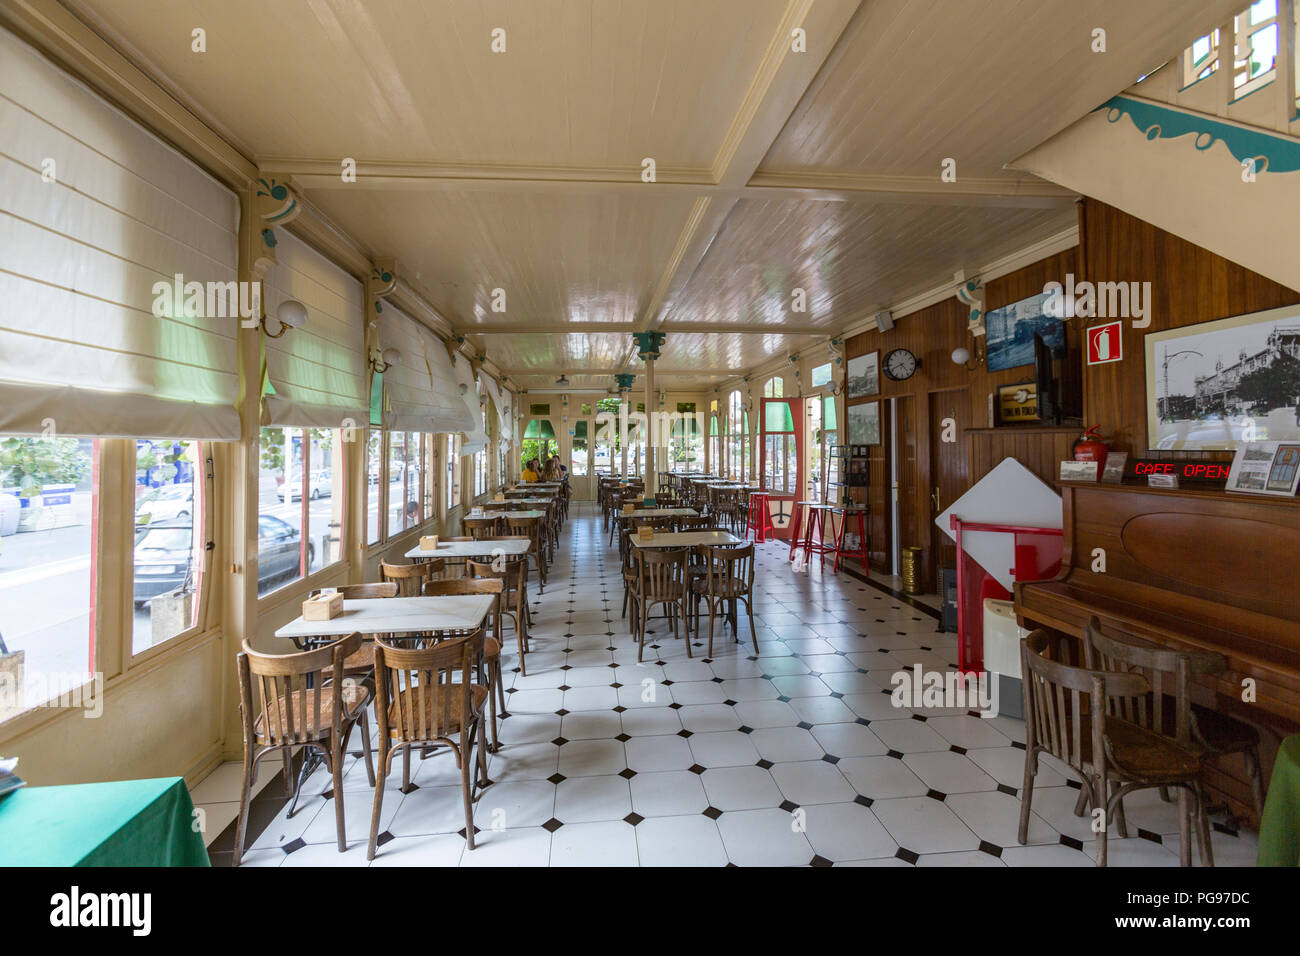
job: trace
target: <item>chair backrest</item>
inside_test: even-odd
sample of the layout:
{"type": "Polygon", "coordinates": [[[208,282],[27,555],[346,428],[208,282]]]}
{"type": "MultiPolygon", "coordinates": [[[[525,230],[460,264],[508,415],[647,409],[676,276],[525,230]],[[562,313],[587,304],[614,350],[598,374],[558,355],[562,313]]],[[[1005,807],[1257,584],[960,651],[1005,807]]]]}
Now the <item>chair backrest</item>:
{"type": "MultiPolygon", "coordinates": [[[[495,632],[499,635],[501,630],[500,607],[506,583],[500,578],[484,578],[462,577],[454,579],[431,581],[424,584],[424,596],[445,596],[487,594],[494,597],[490,616],[495,632]]],[[[433,633],[440,635],[466,633],[459,630],[442,629],[433,633]]]]}
{"type": "Polygon", "coordinates": [[[361,646],[362,635],[355,632],[324,647],[308,651],[281,655],[270,655],[253,650],[245,640],[237,659],[241,706],[246,744],[261,743],[272,747],[316,741],[340,729],[343,714],[344,660],[361,646]],[[260,717],[260,734],[256,731],[260,717]]]}
{"type": "Polygon", "coordinates": [[[1109,713],[1184,743],[1191,740],[1191,678],[1197,674],[1218,674],[1227,669],[1227,659],[1221,654],[1209,651],[1187,652],[1158,646],[1128,635],[1104,634],[1098,617],[1094,615],[1083,629],[1085,660],[1088,667],[1111,672],[1136,672],[1142,674],[1151,686],[1152,697],[1112,698],[1107,702],[1109,713]],[[1175,700],[1174,727],[1169,727],[1161,699],[1166,694],[1175,700]]]}
{"type": "Polygon", "coordinates": [[[754,577],[754,547],[753,542],[739,546],[715,545],[705,546],[702,550],[705,556],[706,574],[706,589],[710,594],[733,596],[751,593],[754,577]]]}
{"type": "Polygon", "coordinates": [[[630,521],[634,528],[649,527],[655,530],[662,530],[671,531],[676,525],[677,519],[670,516],[654,516],[638,517],[634,515],[630,521]]]}
{"type": "Polygon", "coordinates": [[[443,559],[435,559],[418,564],[391,564],[381,561],[379,567],[380,582],[395,582],[398,586],[399,596],[406,597],[419,596],[422,583],[445,568],[443,559]]]}
{"type": "Polygon", "coordinates": [[[529,553],[535,553],[541,544],[539,539],[542,519],[538,517],[518,517],[508,514],[505,519],[507,527],[512,536],[526,537],[531,541],[529,553]]]}
{"type": "Polygon", "coordinates": [[[528,566],[526,555],[504,555],[489,561],[466,560],[467,575],[471,578],[479,578],[498,579],[502,581],[506,592],[517,592],[525,582],[528,566]]]}
{"type": "Polygon", "coordinates": [[[643,549],[633,547],[640,593],[644,601],[674,600],[684,596],[687,585],[686,573],[689,549],[684,548],[666,549],[643,549]]]}
{"type": "Polygon", "coordinates": [[[496,535],[498,519],[486,517],[464,517],[462,521],[462,527],[469,532],[471,539],[480,540],[496,535]]]}
{"type": "Polygon", "coordinates": [[[1027,740],[1026,747],[1043,749],[1081,773],[1085,773],[1084,762],[1091,755],[1093,760],[1100,760],[1104,751],[1104,716],[1107,696],[1141,696],[1150,687],[1142,674],[1108,672],[1073,666],[1050,658],[1049,653],[1054,643],[1048,631],[1038,629],[1026,636],[1021,645],[1022,671],[1027,740]],[[1089,747],[1083,745],[1085,728],[1089,734],[1089,747]]]}
{"type": "Polygon", "coordinates": [[[381,739],[408,742],[443,739],[467,727],[475,713],[473,702],[473,672],[484,643],[483,629],[475,629],[469,634],[419,649],[399,648],[377,640],[375,647],[376,703],[381,739]]]}
{"type": "Polygon", "coordinates": [[[700,515],[695,516],[681,516],[676,519],[678,530],[685,531],[689,530],[692,531],[702,529],[710,525],[712,521],[708,516],[700,515]]]}
{"type": "Polygon", "coordinates": [[[316,588],[311,591],[309,596],[315,596],[330,590],[340,593],[345,600],[391,598],[398,596],[398,586],[396,582],[387,582],[383,583],[368,583],[345,585],[341,585],[331,589],[316,588]]]}

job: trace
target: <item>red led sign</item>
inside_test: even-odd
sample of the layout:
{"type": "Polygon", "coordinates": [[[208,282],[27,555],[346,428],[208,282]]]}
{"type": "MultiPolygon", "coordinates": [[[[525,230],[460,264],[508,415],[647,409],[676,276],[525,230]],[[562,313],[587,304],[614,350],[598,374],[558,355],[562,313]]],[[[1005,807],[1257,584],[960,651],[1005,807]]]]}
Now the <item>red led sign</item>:
{"type": "Polygon", "coordinates": [[[1183,482],[1226,484],[1231,467],[1230,463],[1198,461],[1167,461],[1147,459],[1132,459],[1127,464],[1127,476],[1144,482],[1149,475],[1169,475],[1176,476],[1183,482]]]}

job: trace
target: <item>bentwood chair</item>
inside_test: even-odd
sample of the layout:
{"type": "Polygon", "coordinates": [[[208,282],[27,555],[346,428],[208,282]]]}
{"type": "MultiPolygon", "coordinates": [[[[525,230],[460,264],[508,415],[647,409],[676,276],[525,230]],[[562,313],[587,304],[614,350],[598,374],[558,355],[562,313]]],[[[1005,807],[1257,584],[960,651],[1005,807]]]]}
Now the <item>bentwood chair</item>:
{"type": "Polygon", "coordinates": [[[260,760],[273,750],[282,752],[291,815],[299,794],[291,771],[293,751],[302,748],[320,754],[332,775],[338,851],[346,851],[342,762],[352,728],[359,725],[363,740],[366,772],[372,787],[375,781],[366,708],[371,698],[371,688],[356,680],[345,680],[345,661],[359,649],[363,638],[357,632],[323,647],[287,655],[271,655],[254,651],[245,640],[237,661],[244,749],[241,800],[234,847],[234,866],[242,860],[249,806],[260,760]]]}
{"type": "MultiPolygon", "coordinates": [[[[754,545],[750,543],[742,546],[705,546],[701,549],[704,555],[703,574],[695,576],[691,582],[694,618],[698,622],[701,602],[707,604],[709,615],[708,657],[713,657],[714,620],[721,606],[735,613],[739,601],[744,603],[749,619],[754,650],[758,654],[758,648],[752,606],[752,590],[754,578],[754,545]]],[[[738,625],[734,629],[735,641],[739,643],[738,625]]]]}
{"type": "Polygon", "coordinates": [[[386,780],[395,755],[401,752],[408,767],[411,749],[427,750],[431,746],[445,746],[454,754],[460,772],[465,816],[465,832],[468,850],[475,849],[473,807],[478,788],[487,785],[483,705],[490,695],[489,687],[473,682],[473,673],[484,648],[484,635],[480,628],[467,635],[419,649],[405,649],[378,642],[376,647],[377,691],[376,711],[379,724],[379,783],[375,787],[367,859],[375,859],[386,780]]]}
{"type": "Polygon", "coordinates": [[[635,633],[638,640],[638,662],[642,662],[650,608],[657,604],[664,606],[669,625],[675,637],[684,636],[688,659],[691,655],[687,579],[688,549],[642,549],[631,547],[636,569],[633,590],[633,602],[639,614],[635,633]],[[679,621],[683,633],[679,635],[679,621]]]}
{"type": "Polygon", "coordinates": [[[481,540],[495,536],[498,529],[498,519],[486,517],[464,517],[462,521],[462,527],[473,540],[481,540]]]}
{"type": "MultiPolygon", "coordinates": [[[[487,594],[494,598],[485,624],[490,633],[484,638],[482,655],[489,695],[489,722],[492,740],[491,750],[495,752],[499,748],[498,731],[498,703],[503,712],[505,704],[501,662],[502,640],[501,608],[505,582],[499,578],[463,578],[427,582],[424,587],[424,596],[441,596],[487,594]]],[[[470,630],[439,629],[433,632],[434,642],[466,636],[470,630]]]]}
{"type": "Polygon", "coordinates": [[[1150,684],[1141,673],[1078,668],[1052,658],[1051,647],[1062,647],[1040,628],[1023,638],[1021,649],[1026,730],[1025,766],[1018,840],[1023,845],[1027,840],[1034,781],[1040,755],[1048,752],[1080,776],[1091,807],[1102,809],[1101,825],[1096,830],[1096,866],[1107,866],[1107,838],[1110,820],[1122,821],[1120,803],[1127,794],[1143,788],[1177,787],[1187,795],[1180,802],[1181,864],[1191,866],[1191,827],[1195,818],[1203,865],[1209,865],[1209,827],[1198,783],[1202,767],[1202,752],[1117,715],[1111,705],[1114,699],[1140,700],[1150,692],[1150,684]]]}
{"type": "MultiPolygon", "coordinates": [[[[373,641],[378,635],[364,634],[359,648],[344,661],[344,679],[352,678],[370,681],[373,673],[373,641]]],[[[396,582],[368,583],[338,586],[334,589],[346,600],[374,599],[392,598],[398,596],[398,586],[396,582]]],[[[309,596],[314,596],[321,593],[323,589],[314,589],[309,596]]]]}
{"type": "Polygon", "coordinates": [[[425,562],[412,564],[392,564],[380,561],[379,570],[380,582],[392,582],[398,585],[398,597],[415,597],[420,595],[423,584],[445,570],[445,561],[441,559],[434,559],[425,562]]]}
{"type": "Polygon", "coordinates": [[[546,559],[544,549],[543,537],[545,530],[542,524],[543,519],[538,517],[519,517],[507,514],[506,523],[510,536],[529,538],[530,546],[526,554],[533,561],[538,573],[540,593],[544,593],[546,581],[546,559]]]}
{"type": "MultiPolygon", "coordinates": [[[[1241,753],[1251,782],[1256,813],[1262,813],[1264,795],[1259,752],[1260,738],[1258,730],[1241,720],[1192,702],[1191,685],[1195,676],[1220,674],[1227,669],[1227,660],[1222,654],[1208,651],[1183,651],[1158,646],[1127,635],[1103,634],[1099,619],[1095,615],[1082,631],[1086,666],[1109,671],[1138,671],[1147,678],[1152,687],[1152,693],[1146,699],[1124,702],[1120,716],[1205,751],[1208,758],[1241,753]]],[[[1123,824],[1122,811],[1117,823],[1123,824]]]]}
{"type": "Polygon", "coordinates": [[[500,611],[502,618],[509,617],[514,625],[517,641],[517,650],[521,675],[526,676],[526,654],[528,645],[527,624],[527,596],[526,591],[527,561],[525,556],[504,556],[488,561],[468,560],[467,573],[470,578],[499,579],[503,583],[502,601],[500,611]]]}

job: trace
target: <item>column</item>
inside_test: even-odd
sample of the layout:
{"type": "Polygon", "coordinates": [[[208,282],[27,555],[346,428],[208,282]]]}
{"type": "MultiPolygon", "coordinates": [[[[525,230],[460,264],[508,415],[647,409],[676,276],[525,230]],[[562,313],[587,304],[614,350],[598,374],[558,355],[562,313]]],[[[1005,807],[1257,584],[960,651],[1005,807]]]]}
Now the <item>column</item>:
{"type": "Polygon", "coordinates": [[[646,451],[645,492],[647,497],[654,497],[657,483],[657,478],[654,449],[657,437],[655,425],[656,417],[654,395],[654,362],[660,355],[661,348],[666,338],[665,333],[653,331],[633,333],[639,356],[646,364],[646,395],[645,399],[646,419],[646,451]]]}

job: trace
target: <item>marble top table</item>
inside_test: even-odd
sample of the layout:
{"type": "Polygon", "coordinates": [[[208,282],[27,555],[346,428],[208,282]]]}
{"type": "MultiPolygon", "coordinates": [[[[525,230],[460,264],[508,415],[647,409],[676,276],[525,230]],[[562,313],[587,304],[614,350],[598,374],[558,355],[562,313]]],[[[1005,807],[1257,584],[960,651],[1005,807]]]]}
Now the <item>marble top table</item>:
{"type": "Polygon", "coordinates": [[[440,541],[437,549],[426,549],[416,546],[404,554],[409,559],[454,558],[471,558],[493,553],[498,550],[507,555],[518,555],[527,553],[531,542],[518,539],[489,541],[440,541]]]}
{"type": "MultiPolygon", "coordinates": [[[[548,506],[554,502],[555,498],[551,496],[536,496],[512,493],[507,493],[507,499],[512,503],[524,503],[548,506]]],[[[503,502],[494,502],[490,504],[500,504],[503,502]]]]}
{"type": "Polygon", "coordinates": [[[276,630],[274,636],[299,641],[328,637],[343,637],[355,632],[366,634],[397,634],[456,629],[470,629],[482,626],[492,606],[495,595],[464,595],[344,600],[342,613],[330,620],[318,621],[304,621],[301,616],[276,630]]]}
{"type": "Polygon", "coordinates": [[[542,510],[531,509],[527,510],[512,511],[498,510],[486,510],[480,514],[472,517],[485,518],[501,518],[506,517],[529,518],[541,518],[546,517],[548,511],[542,510]]]}
{"type": "Polygon", "coordinates": [[[721,545],[725,546],[745,544],[747,540],[724,531],[688,531],[684,532],[656,532],[652,539],[643,541],[634,533],[629,539],[631,544],[638,548],[673,548],[696,547],[707,545],[721,545]]]}
{"type": "Polygon", "coordinates": [[[691,508],[650,508],[636,510],[630,513],[618,512],[616,517],[623,518],[650,517],[687,517],[698,516],[698,512],[691,508]]]}

